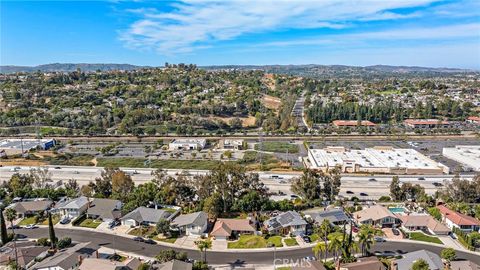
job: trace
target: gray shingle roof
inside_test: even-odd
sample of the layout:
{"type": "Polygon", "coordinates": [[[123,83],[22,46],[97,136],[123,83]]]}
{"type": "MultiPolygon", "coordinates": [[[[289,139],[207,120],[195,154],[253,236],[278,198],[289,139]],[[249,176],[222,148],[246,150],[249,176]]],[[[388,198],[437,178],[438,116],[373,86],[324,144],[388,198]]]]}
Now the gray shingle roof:
{"type": "Polygon", "coordinates": [[[202,227],[208,222],[208,214],[202,211],[197,212],[178,216],[173,220],[172,225],[180,226],[184,226],[192,224],[202,227]]]}
{"type": "Polygon", "coordinates": [[[57,208],[62,209],[78,209],[83,207],[87,204],[89,203],[88,198],[83,196],[77,198],[69,200],[64,203],[59,207],[57,208]]]}
{"type": "Polygon", "coordinates": [[[108,199],[95,198],[90,205],[90,206],[87,211],[88,216],[89,215],[93,215],[98,216],[103,219],[115,219],[120,217],[121,216],[121,212],[117,208],[116,210],[116,206],[120,201],[116,200],[108,199]]]}
{"type": "Polygon", "coordinates": [[[60,251],[50,257],[45,258],[44,260],[40,262],[35,264],[31,269],[35,270],[38,269],[48,268],[52,268],[57,266],[63,269],[73,269],[71,268],[79,264],[79,258],[80,256],[84,258],[91,257],[99,247],[88,242],[86,243],[81,243],[77,244],[73,247],[60,251]]]}
{"type": "Polygon", "coordinates": [[[177,260],[173,260],[161,264],[158,268],[158,269],[165,270],[191,270],[192,268],[192,264],[185,262],[177,260]]]}
{"type": "Polygon", "coordinates": [[[331,210],[327,210],[319,212],[309,212],[306,214],[310,215],[313,220],[318,223],[322,223],[325,219],[330,221],[330,223],[334,223],[348,221],[349,219],[342,209],[329,209],[331,210]]]}
{"type": "Polygon", "coordinates": [[[21,213],[22,214],[28,212],[35,212],[48,210],[51,206],[52,205],[52,201],[48,200],[44,200],[42,201],[27,201],[15,203],[9,206],[8,208],[10,208],[14,209],[17,213],[21,213]]]}
{"type": "Polygon", "coordinates": [[[398,268],[398,270],[410,270],[413,263],[418,260],[421,259],[425,260],[428,264],[430,268],[430,270],[442,270],[444,267],[443,263],[440,257],[436,254],[426,250],[419,250],[417,251],[412,252],[405,254],[404,254],[402,259],[397,259],[396,261],[398,268]]]}
{"type": "Polygon", "coordinates": [[[132,219],[140,223],[145,222],[156,223],[161,219],[165,219],[170,220],[172,217],[172,213],[161,209],[157,209],[144,207],[139,207],[127,214],[121,219],[123,220],[132,219]]]}
{"type": "Polygon", "coordinates": [[[278,215],[278,216],[270,218],[270,219],[266,221],[268,229],[270,230],[274,230],[279,228],[300,225],[306,225],[307,223],[300,215],[300,214],[294,211],[289,211],[278,215]]]}

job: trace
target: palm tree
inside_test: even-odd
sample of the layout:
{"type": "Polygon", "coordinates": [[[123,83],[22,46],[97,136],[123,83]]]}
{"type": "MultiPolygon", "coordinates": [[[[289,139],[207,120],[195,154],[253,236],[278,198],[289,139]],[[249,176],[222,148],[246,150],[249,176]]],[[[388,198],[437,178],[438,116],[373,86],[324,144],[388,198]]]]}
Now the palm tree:
{"type": "MultiPolygon", "coordinates": [[[[10,208],[9,208],[5,210],[5,215],[7,220],[10,221],[12,233],[13,235],[13,241],[15,257],[15,262],[18,262],[18,257],[16,245],[16,239],[13,222],[16,219],[17,215],[16,211],[14,209],[10,208]]],[[[16,263],[15,265],[15,269],[18,269],[18,265],[16,263]]]]}
{"type": "Polygon", "coordinates": [[[373,246],[375,242],[374,240],[375,236],[380,236],[384,235],[383,231],[379,229],[375,228],[371,225],[362,225],[360,228],[358,235],[357,235],[359,239],[359,243],[361,247],[361,251],[363,256],[367,256],[371,247],[373,246]]]}
{"type": "Polygon", "coordinates": [[[333,252],[334,261],[337,261],[339,257],[339,254],[342,249],[343,245],[343,234],[340,232],[336,232],[331,234],[330,234],[328,238],[329,238],[328,249],[329,251],[333,252]]]}
{"type": "MultiPolygon", "coordinates": [[[[317,227],[317,232],[319,235],[319,236],[323,238],[324,242],[324,246],[327,247],[328,245],[328,235],[332,230],[331,224],[330,224],[329,220],[325,220],[327,219],[323,220],[319,227],[317,227]]],[[[326,261],[328,254],[328,248],[324,253],[324,261],[326,261]]]]}
{"type": "Polygon", "coordinates": [[[212,247],[212,243],[211,241],[207,239],[208,240],[203,240],[195,241],[195,243],[200,251],[201,257],[203,252],[204,259],[203,257],[203,260],[205,263],[206,261],[206,251],[212,247]]]}
{"type": "Polygon", "coordinates": [[[322,242],[318,242],[312,249],[312,250],[314,253],[316,258],[319,259],[320,259],[320,254],[326,254],[328,250],[328,246],[324,243],[322,242]]]}

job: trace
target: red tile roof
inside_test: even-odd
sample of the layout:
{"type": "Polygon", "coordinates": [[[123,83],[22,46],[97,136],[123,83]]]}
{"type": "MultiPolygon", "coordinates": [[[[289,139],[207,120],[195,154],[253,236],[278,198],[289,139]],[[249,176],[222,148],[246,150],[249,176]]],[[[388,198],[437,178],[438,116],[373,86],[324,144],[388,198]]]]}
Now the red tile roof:
{"type": "Polygon", "coordinates": [[[468,120],[478,122],[480,122],[480,117],[475,116],[471,116],[466,119],[468,120]]]}
{"type": "Polygon", "coordinates": [[[471,216],[465,215],[449,209],[443,205],[438,205],[437,207],[442,215],[443,216],[451,221],[457,225],[472,226],[476,225],[480,227],[480,221],[471,216]]]}
{"type": "MultiPolygon", "coordinates": [[[[358,121],[354,120],[335,120],[334,122],[333,120],[333,125],[338,126],[356,126],[358,125],[358,121]]],[[[377,125],[372,122],[367,120],[362,120],[361,122],[361,126],[375,126],[377,125]]]]}
{"type": "Polygon", "coordinates": [[[216,236],[230,236],[232,231],[242,231],[255,232],[255,228],[251,225],[249,220],[245,219],[224,219],[218,218],[211,232],[211,235],[216,236]]]}

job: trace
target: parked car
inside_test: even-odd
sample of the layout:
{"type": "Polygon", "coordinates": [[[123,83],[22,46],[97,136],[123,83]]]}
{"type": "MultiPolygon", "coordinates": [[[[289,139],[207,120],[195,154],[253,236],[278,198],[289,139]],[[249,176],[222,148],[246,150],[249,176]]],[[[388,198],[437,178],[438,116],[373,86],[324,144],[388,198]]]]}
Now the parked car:
{"type": "Polygon", "coordinates": [[[30,224],[26,226],[25,225],[25,229],[35,229],[39,227],[34,224],[30,224]]]}
{"type": "Polygon", "coordinates": [[[368,194],[366,193],[361,192],[360,195],[361,196],[368,196],[368,194]]]}
{"type": "Polygon", "coordinates": [[[392,251],[375,251],[374,254],[375,256],[380,257],[393,257],[399,255],[396,252],[392,251]]]}
{"type": "Polygon", "coordinates": [[[311,241],[309,236],[303,236],[302,239],[303,239],[305,243],[310,243],[311,241]]]}
{"type": "Polygon", "coordinates": [[[15,234],[15,236],[16,240],[21,239],[25,239],[28,237],[26,235],[20,234],[15,234]]]}
{"type": "Polygon", "coordinates": [[[141,242],[145,242],[145,239],[141,237],[137,236],[138,237],[134,237],[133,240],[134,241],[141,242]]]}
{"type": "Polygon", "coordinates": [[[64,224],[63,225],[70,223],[70,221],[71,221],[69,217],[66,216],[64,217],[60,220],[60,224],[64,224]]]}
{"type": "Polygon", "coordinates": [[[148,244],[150,244],[155,245],[156,243],[154,240],[150,239],[146,239],[144,242],[148,244]]]}
{"type": "Polygon", "coordinates": [[[375,242],[386,242],[386,240],[382,237],[377,236],[375,237],[374,238],[375,242]]]}
{"type": "Polygon", "coordinates": [[[400,235],[400,231],[398,229],[394,228],[392,228],[392,233],[396,236],[400,235]]]}

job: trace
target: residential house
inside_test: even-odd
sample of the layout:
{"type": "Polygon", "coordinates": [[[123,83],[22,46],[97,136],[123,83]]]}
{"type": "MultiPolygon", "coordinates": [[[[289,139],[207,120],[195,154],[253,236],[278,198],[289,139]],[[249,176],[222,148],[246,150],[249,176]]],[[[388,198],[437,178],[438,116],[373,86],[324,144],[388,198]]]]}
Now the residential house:
{"type": "Polygon", "coordinates": [[[411,270],[412,265],[418,260],[423,259],[429,266],[430,270],[444,270],[444,265],[440,256],[432,252],[425,250],[419,250],[417,251],[411,252],[404,254],[402,259],[396,259],[392,264],[392,270],[411,270]]]}
{"type": "Polygon", "coordinates": [[[239,235],[244,234],[255,234],[256,230],[249,219],[232,219],[220,218],[217,219],[213,228],[210,234],[212,236],[216,239],[226,239],[235,238],[239,235]]]}
{"type": "Polygon", "coordinates": [[[450,262],[450,269],[453,270],[480,270],[480,266],[471,261],[467,260],[463,260],[461,261],[454,261],[450,262]]]}
{"type": "Polygon", "coordinates": [[[115,261],[107,259],[93,258],[86,258],[82,260],[81,264],[78,268],[78,270],[136,270],[140,268],[141,262],[138,258],[128,258],[121,262],[119,261],[115,261]]]}
{"type": "Polygon", "coordinates": [[[448,235],[451,230],[440,222],[436,220],[430,215],[414,215],[405,215],[399,216],[402,222],[402,226],[405,230],[410,231],[414,231],[418,230],[426,232],[437,235],[448,235]]]}
{"type": "Polygon", "coordinates": [[[348,222],[349,222],[350,218],[346,215],[343,209],[327,209],[329,210],[319,211],[307,211],[305,212],[305,216],[306,218],[310,218],[313,222],[319,225],[325,220],[329,221],[331,225],[342,225],[348,222]]]}
{"type": "Polygon", "coordinates": [[[159,209],[143,207],[139,207],[122,217],[121,220],[122,225],[131,226],[145,225],[146,226],[152,225],[156,225],[160,219],[165,219],[170,221],[173,217],[173,212],[163,209],[159,209]]]}
{"type": "MultiPolygon", "coordinates": [[[[29,264],[34,261],[36,257],[47,251],[50,248],[36,245],[35,242],[29,241],[17,241],[16,243],[18,262],[17,260],[17,265],[23,269],[27,269],[29,264]]],[[[15,247],[13,242],[9,242],[0,249],[0,266],[7,266],[10,262],[15,261],[15,247]]]]}
{"type": "Polygon", "coordinates": [[[476,116],[471,116],[467,118],[467,122],[470,123],[476,124],[480,124],[480,117],[476,116]]]}
{"type": "Polygon", "coordinates": [[[88,242],[84,243],[79,243],[72,247],[62,250],[58,251],[52,256],[46,258],[30,267],[29,269],[34,270],[64,270],[77,269],[81,264],[83,259],[91,257],[95,257],[98,249],[97,245],[88,242]]]}
{"type": "Polygon", "coordinates": [[[172,221],[171,225],[174,227],[179,229],[180,233],[184,233],[186,235],[201,235],[206,232],[208,225],[208,214],[202,211],[197,212],[178,216],[172,221]]]}
{"type": "Polygon", "coordinates": [[[59,213],[60,215],[68,217],[72,219],[76,218],[80,216],[86,212],[89,206],[89,201],[87,197],[83,196],[80,197],[72,199],[70,199],[57,203],[57,204],[55,208],[55,212],[59,213]]]}
{"type": "Polygon", "coordinates": [[[270,234],[289,234],[295,235],[305,234],[306,230],[307,223],[298,212],[292,211],[288,211],[271,218],[263,223],[270,234]]]}
{"type": "Polygon", "coordinates": [[[380,205],[375,205],[368,207],[354,213],[353,213],[355,221],[360,224],[367,224],[375,226],[384,227],[393,227],[400,224],[401,220],[395,215],[391,212],[385,207],[380,205]]]}
{"type": "Polygon", "coordinates": [[[90,204],[87,213],[87,218],[95,219],[99,219],[105,221],[112,221],[121,217],[121,211],[122,203],[118,200],[95,198],[90,204]]]}
{"type": "Polygon", "coordinates": [[[173,260],[160,264],[161,265],[156,265],[155,264],[154,269],[163,270],[192,270],[192,265],[193,264],[178,260],[173,260]]]}
{"type": "Polygon", "coordinates": [[[42,213],[50,209],[53,203],[52,201],[48,200],[38,200],[34,201],[27,201],[17,202],[10,205],[6,208],[14,209],[16,211],[18,219],[19,218],[24,218],[30,216],[34,216],[34,215],[42,213]]]}
{"type": "Polygon", "coordinates": [[[458,228],[465,232],[471,232],[480,230],[480,220],[470,216],[448,209],[445,205],[439,205],[437,206],[442,216],[442,221],[451,229],[458,228]]]}
{"type": "Polygon", "coordinates": [[[359,258],[356,262],[341,264],[336,268],[339,270],[385,270],[386,268],[383,264],[383,263],[379,261],[377,257],[373,256],[369,257],[359,258]]]}

